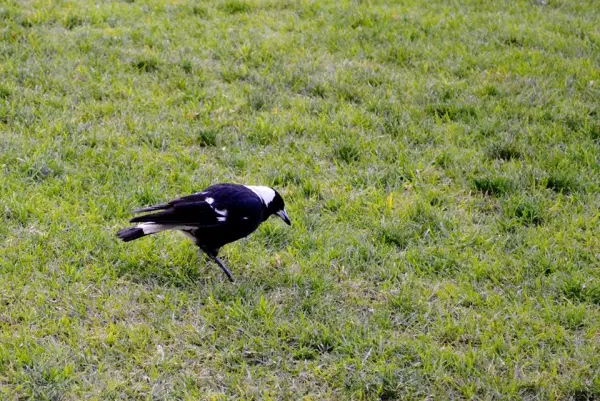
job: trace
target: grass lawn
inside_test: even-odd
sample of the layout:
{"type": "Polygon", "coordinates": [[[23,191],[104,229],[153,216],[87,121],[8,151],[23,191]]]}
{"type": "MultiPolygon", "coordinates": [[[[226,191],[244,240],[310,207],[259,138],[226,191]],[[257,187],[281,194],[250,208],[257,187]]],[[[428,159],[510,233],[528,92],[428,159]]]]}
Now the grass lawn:
{"type": "Polygon", "coordinates": [[[157,0],[99,1],[4,0],[0,4],[0,400],[451,400],[600,400],[600,7],[596,0],[445,1],[157,0]],[[277,218],[266,222],[253,236],[226,247],[221,255],[238,280],[235,286],[184,237],[167,233],[124,245],[114,233],[127,225],[131,210],[203,189],[217,181],[273,185],[284,195],[294,224],[290,229],[277,218]]]}

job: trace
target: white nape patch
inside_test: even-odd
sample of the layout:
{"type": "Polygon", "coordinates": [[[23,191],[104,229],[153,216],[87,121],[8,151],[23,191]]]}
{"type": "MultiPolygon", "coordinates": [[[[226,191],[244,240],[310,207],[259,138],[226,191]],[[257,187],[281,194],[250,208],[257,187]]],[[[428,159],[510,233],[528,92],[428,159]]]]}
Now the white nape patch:
{"type": "Polygon", "coordinates": [[[213,202],[214,204],[214,199],[210,197],[208,197],[205,199],[206,200],[204,201],[210,205],[212,205],[213,202]]]}
{"type": "Polygon", "coordinates": [[[217,220],[220,222],[224,222],[226,221],[226,217],[217,217],[217,220]]]}
{"type": "Polygon", "coordinates": [[[264,203],[268,206],[275,196],[275,191],[271,188],[263,186],[246,186],[247,188],[251,190],[258,196],[262,199],[264,203]]]}
{"type": "Polygon", "coordinates": [[[215,212],[223,216],[227,216],[228,212],[226,209],[221,210],[214,208],[215,212]]]}
{"type": "Polygon", "coordinates": [[[171,227],[166,227],[162,225],[154,223],[144,223],[137,226],[142,229],[145,235],[157,233],[166,230],[170,228],[171,227]]]}

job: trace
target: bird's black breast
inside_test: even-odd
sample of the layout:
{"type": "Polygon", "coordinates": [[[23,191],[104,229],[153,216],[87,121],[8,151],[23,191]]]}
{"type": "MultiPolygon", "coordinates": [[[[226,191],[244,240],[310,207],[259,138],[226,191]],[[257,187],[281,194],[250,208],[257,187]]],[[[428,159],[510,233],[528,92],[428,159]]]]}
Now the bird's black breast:
{"type": "Polygon", "coordinates": [[[256,220],[252,221],[249,220],[235,223],[234,222],[214,227],[194,229],[190,232],[194,237],[198,246],[204,246],[211,249],[218,249],[227,244],[248,236],[257,229],[260,224],[260,222],[256,220]]]}

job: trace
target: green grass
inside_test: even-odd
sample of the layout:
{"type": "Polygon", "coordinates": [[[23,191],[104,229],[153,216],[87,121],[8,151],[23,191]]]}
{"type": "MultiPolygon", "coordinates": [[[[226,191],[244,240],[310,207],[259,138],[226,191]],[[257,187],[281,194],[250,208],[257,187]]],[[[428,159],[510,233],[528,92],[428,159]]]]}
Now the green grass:
{"type": "Polygon", "coordinates": [[[594,0],[340,2],[334,1],[220,1],[164,0],[27,2],[7,0],[0,4],[0,398],[10,400],[152,399],[157,400],[238,399],[373,400],[476,399],[485,400],[600,400],[600,9],[594,0]],[[222,255],[238,280],[234,286],[183,237],[170,233],[124,245],[113,234],[127,224],[130,210],[196,191],[223,181],[275,185],[286,198],[293,227],[272,219],[251,237],[225,248],[222,255]]]}

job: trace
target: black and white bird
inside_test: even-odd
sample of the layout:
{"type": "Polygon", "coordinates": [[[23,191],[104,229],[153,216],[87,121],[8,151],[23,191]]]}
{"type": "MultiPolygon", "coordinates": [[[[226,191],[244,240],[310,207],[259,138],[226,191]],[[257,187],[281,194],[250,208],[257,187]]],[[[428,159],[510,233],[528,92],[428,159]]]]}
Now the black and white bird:
{"type": "Polygon", "coordinates": [[[117,236],[123,241],[128,242],[146,236],[169,230],[178,230],[193,240],[198,247],[220,266],[229,279],[233,281],[232,275],[217,256],[220,248],[227,244],[247,236],[253,232],[272,215],[277,215],[290,226],[291,222],[286,212],[283,199],[275,189],[264,186],[252,186],[224,183],[210,186],[203,191],[165,203],[136,210],[132,214],[149,213],[132,218],[130,223],[140,223],[136,226],[123,229],[117,232],[117,236]]]}

